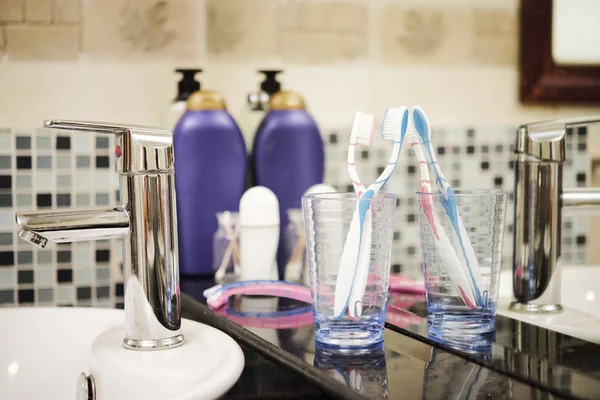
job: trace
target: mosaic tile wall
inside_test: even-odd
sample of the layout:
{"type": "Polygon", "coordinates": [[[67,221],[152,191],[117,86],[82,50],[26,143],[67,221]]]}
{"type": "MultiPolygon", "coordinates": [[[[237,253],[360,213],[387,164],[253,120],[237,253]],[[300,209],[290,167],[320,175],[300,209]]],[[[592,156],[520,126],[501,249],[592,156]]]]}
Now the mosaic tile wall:
{"type": "Polygon", "coordinates": [[[42,210],[81,207],[105,206],[116,202],[117,176],[112,170],[111,151],[111,137],[42,129],[0,129],[0,306],[27,305],[48,306],[54,305],[69,306],[89,306],[112,307],[122,305],[123,289],[120,267],[120,244],[114,241],[81,242],[69,244],[50,244],[43,250],[20,239],[14,219],[15,212],[36,209],[42,210]]]}
{"type": "MultiPolygon", "coordinates": [[[[56,209],[74,207],[106,206],[117,202],[117,176],[112,170],[112,137],[42,129],[0,129],[0,306],[80,306],[123,307],[123,292],[120,242],[116,241],[83,242],[57,245],[51,244],[45,249],[40,249],[18,238],[18,230],[14,222],[14,212],[35,209],[56,209]]],[[[515,129],[511,127],[494,129],[434,129],[434,142],[438,147],[439,160],[453,186],[463,188],[503,188],[512,191],[513,180],[512,151],[515,129]]],[[[397,194],[400,198],[393,250],[393,271],[417,277],[421,276],[417,217],[414,193],[418,183],[413,156],[405,148],[395,177],[387,184],[387,191],[397,194]]],[[[342,190],[353,190],[347,184],[345,164],[347,128],[324,131],[327,148],[326,182],[342,190]]],[[[586,186],[588,159],[586,148],[587,138],[585,127],[570,133],[567,146],[568,156],[564,177],[565,187],[586,186]]],[[[563,228],[563,256],[567,264],[586,262],[586,218],[565,217],[563,228]]],[[[389,149],[377,138],[372,147],[361,151],[356,164],[364,182],[373,181],[387,162],[389,149]]],[[[512,244],[508,236],[504,246],[505,266],[510,267],[512,244]]],[[[507,216],[507,236],[512,228],[512,214],[507,216]]]]}
{"type": "MultiPolygon", "coordinates": [[[[509,191],[503,261],[503,268],[511,268],[512,248],[514,171],[513,160],[513,147],[516,131],[515,127],[499,127],[491,129],[459,128],[439,128],[433,130],[433,142],[437,148],[438,159],[448,180],[453,188],[474,189],[504,188],[509,191]]],[[[396,228],[392,256],[393,272],[405,274],[417,278],[422,277],[420,261],[419,228],[415,193],[420,179],[415,164],[415,156],[404,147],[396,173],[385,187],[385,191],[396,194],[399,199],[396,228]]],[[[563,180],[565,187],[585,187],[588,180],[586,173],[588,169],[587,140],[587,131],[585,127],[568,133],[567,156],[563,180]]],[[[341,191],[354,191],[348,181],[346,169],[338,167],[345,164],[347,148],[346,139],[350,127],[327,131],[328,148],[325,180],[341,191]]],[[[587,221],[584,217],[571,217],[563,216],[563,260],[566,265],[587,263],[586,249],[587,221]]],[[[376,137],[370,148],[358,148],[357,167],[362,182],[374,181],[388,161],[390,149],[389,144],[376,137]]]]}

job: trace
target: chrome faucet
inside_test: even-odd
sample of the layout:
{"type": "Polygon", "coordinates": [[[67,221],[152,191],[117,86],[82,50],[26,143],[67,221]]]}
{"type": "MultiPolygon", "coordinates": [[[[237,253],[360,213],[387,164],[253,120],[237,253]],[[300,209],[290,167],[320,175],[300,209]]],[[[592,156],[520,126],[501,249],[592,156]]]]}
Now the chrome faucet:
{"type": "Polygon", "coordinates": [[[73,210],[34,211],[17,213],[16,222],[21,228],[19,236],[23,239],[44,248],[49,240],[57,243],[114,238],[124,239],[123,258],[125,286],[125,335],[123,346],[128,349],[147,350],[170,348],[183,344],[184,337],[180,330],[181,323],[178,260],[176,208],[174,184],[174,161],[172,136],[170,132],[155,128],[106,123],[62,120],[47,120],[44,127],[77,131],[111,134],[116,136],[115,154],[116,158],[115,172],[119,173],[122,205],[114,207],[73,210]]]}
{"type": "Polygon", "coordinates": [[[600,122],[600,116],[588,118],[576,118],[528,124],[518,128],[516,140],[514,237],[513,260],[513,293],[516,301],[511,303],[510,310],[539,313],[561,312],[561,276],[560,271],[562,210],[567,207],[587,208],[600,206],[600,190],[584,189],[573,189],[563,190],[563,165],[565,161],[566,130],[600,122]]]}

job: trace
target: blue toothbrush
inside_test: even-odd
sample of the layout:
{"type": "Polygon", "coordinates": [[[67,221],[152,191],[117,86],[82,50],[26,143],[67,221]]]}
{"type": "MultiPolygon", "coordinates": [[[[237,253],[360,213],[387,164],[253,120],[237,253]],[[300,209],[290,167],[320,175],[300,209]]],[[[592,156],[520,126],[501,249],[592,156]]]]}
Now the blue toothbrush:
{"type": "Polygon", "coordinates": [[[436,185],[439,191],[442,195],[441,202],[457,236],[463,257],[465,261],[475,297],[479,306],[487,306],[487,298],[486,294],[481,292],[482,279],[477,258],[461,218],[459,214],[454,193],[448,182],[443,175],[431,142],[431,128],[427,116],[421,108],[417,106],[413,108],[412,113],[414,126],[420,140],[426,149],[436,178],[436,185]]]}

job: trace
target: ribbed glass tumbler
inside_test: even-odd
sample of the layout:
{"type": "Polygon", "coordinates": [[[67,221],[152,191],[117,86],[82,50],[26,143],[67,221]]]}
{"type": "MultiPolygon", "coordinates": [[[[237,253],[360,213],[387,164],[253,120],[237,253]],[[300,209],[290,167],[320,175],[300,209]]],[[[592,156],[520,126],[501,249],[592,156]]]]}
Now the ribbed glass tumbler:
{"type": "Polygon", "coordinates": [[[498,296],[507,201],[507,192],[502,190],[490,190],[468,191],[456,190],[453,194],[445,195],[438,193],[417,193],[420,225],[421,248],[427,298],[429,336],[436,338],[451,345],[476,348],[489,345],[490,335],[494,331],[497,300],[498,296]]]}
{"type": "Polygon", "coordinates": [[[355,193],[325,193],[303,196],[303,210],[305,221],[307,252],[316,334],[317,348],[340,352],[355,352],[367,351],[382,344],[387,302],[396,197],[390,194],[381,194],[370,200],[364,199],[358,200],[355,193]],[[353,257],[345,258],[341,264],[343,251],[360,253],[353,257]],[[347,238],[360,237],[360,242],[355,240],[345,247],[347,238]],[[354,218],[355,231],[349,231],[354,218]],[[363,210],[363,220],[359,215],[358,209],[363,210]],[[342,310],[339,306],[340,302],[345,305],[342,310]],[[338,296],[338,306],[336,307],[336,296],[338,296]]]}

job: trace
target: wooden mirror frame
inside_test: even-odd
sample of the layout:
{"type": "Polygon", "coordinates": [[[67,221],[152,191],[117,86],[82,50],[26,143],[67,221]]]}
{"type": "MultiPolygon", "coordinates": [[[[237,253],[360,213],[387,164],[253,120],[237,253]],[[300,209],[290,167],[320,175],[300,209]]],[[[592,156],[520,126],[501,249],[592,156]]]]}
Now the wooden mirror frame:
{"type": "Polygon", "coordinates": [[[555,63],[552,56],[552,0],[521,0],[520,9],[520,27],[519,40],[520,99],[523,103],[532,104],[562,104],[566,103],[585,104],[600,104],[600,67],[580,66],[560,66],[555,63]]]}

